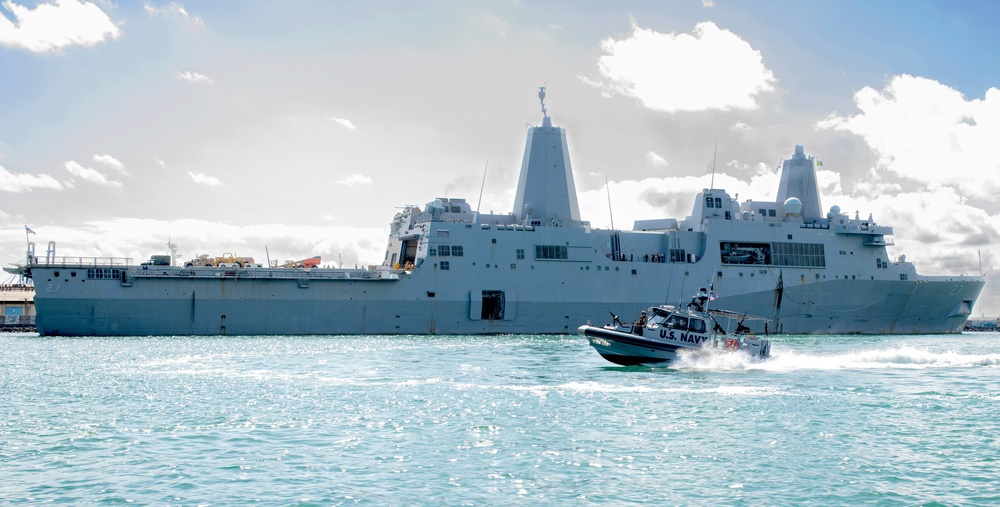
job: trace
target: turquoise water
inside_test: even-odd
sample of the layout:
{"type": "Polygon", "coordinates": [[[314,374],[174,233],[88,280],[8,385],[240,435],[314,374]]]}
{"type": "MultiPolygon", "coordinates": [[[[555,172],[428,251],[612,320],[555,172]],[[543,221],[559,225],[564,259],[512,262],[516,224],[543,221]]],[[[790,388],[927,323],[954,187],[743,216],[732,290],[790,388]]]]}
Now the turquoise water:
{"type": "Polygon", "coordinates": [[[775,336],[770,362],[752,363],[735,356],[670,368],[618,367],[606,362],[579,336],[41,338],[35,335],[0,334],[0,504],[131,505],[616,505],[644,503],[666,505],[1000,505],[1000,334],[980,333],[955,336],[775,336]]]}

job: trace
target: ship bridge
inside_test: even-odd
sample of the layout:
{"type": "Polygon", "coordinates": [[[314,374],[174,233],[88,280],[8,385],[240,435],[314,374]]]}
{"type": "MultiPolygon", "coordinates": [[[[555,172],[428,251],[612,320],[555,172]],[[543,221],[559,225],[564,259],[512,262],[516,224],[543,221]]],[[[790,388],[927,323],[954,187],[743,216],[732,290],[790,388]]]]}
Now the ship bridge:
{"type": "Polygon", "coordinates": [[[885,236],[890,236],[894,233],[892,227],[879,225],[865,221],[855,220],[849,220],[843,223],[838,223],[831,225],[831,230],[838,234],[862,236],[864,246],[890,246],[895,244],[891,239],[886,239],[885,236]]]}

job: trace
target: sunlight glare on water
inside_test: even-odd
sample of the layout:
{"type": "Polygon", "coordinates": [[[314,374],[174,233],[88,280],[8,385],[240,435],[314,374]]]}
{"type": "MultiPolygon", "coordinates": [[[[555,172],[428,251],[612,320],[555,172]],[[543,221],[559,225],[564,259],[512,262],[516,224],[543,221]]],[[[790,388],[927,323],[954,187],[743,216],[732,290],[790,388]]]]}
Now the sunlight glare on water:
{"type": "Polygon", "coordinates": [[[671,368],[619,367],[604,360],[579,336],[136,337],[55,339],[26,334],[0,335],[0,402],[5,416],[0,426],[0,504],[335,505],[642,503],[691,505],[995,504],[1000,428],[1000,334],[980,333],[951,336],[774,336],[770,360],[754,362],[744,355],[686,356],[671,368]]]}

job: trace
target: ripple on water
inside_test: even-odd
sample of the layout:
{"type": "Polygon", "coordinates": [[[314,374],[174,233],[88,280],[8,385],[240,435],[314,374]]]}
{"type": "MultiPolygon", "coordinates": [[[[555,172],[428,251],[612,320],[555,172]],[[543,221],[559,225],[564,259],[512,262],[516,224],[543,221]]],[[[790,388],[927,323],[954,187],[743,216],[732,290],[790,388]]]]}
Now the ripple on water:
{"type": "Polygon", "coordinates": [[[111,503],[213,505],[413,504],[620,503],[835,505],[861,503],[940,504],[988,504],[1000,501],[988,486],[996,480],[1000,351],[996,336],[896,337],[775,337],[772,360],[761,362],[738,357],[693,358],[672,368],[612,367],[576,336],[416,337],[207,337],[50,339],[21,335],[0,337],[0,411],[0,497],[11,503],[111,503]]]}

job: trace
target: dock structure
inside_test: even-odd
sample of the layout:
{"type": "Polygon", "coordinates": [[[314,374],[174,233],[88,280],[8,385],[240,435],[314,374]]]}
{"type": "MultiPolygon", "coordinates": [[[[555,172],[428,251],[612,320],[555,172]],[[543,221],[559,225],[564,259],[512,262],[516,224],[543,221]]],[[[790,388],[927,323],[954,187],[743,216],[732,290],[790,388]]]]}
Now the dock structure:
{"type": "Polygon", "coordinates": [[[0,284],[0,324],[0,332],[31,332],[35,331],[34,287],[30,285],[18,284],[0,284]]]}

